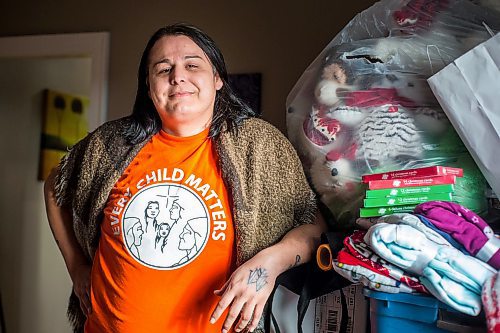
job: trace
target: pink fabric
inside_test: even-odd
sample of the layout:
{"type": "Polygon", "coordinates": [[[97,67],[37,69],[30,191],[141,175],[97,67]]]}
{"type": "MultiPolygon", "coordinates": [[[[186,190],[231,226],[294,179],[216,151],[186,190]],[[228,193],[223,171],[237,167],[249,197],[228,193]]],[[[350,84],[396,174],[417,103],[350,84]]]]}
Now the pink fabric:
{"type": "Polygon", "coordinates": [[[489,260],[483,260],[479,254],[487,242],[496,244],[499,242],[495,237],[492,230],[484,220],[472,211],[458,204],[452,202],[436,201],[430,201],[418,205],[414,210],[415,214],[420,214],[424,216],[437,228],[449,234],[458,242],[473,256],[486,262],[496,269],[500,269],[500,249],[496,250],[489,260]]]}
{"type": "Polygon", "coordinates": [[[490,333],[500,333],[500,283],[499,272],[498,274],[494,275],[484,283],[481,296],[484,310],[485,312],[488,331],[490,333]]]}

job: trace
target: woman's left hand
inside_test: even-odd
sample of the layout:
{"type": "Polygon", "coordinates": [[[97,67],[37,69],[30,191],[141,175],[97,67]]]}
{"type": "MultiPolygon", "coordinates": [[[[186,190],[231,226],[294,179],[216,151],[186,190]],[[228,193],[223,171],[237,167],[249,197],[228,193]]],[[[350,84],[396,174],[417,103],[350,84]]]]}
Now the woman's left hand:
{"type": "Polygon", "coordinates": [[[286,270],[297,265],[310,260],[313,252],[318,246],[321,233],[327,229],[321,216],[317,215],[315,223],[302,225],[287,232],[280,242],[259,252],[252,258],[236,269],[221,289],[213,292],[221,298],[211,316],[210,323],[215,323],[221,316],[225,310],[229,309],[228,314],[222,328],[222,333],[228,332],[239,316],[239,320],[235,326],[235,331],[239,332],[245,329],[251,332],[257,327],[267,301],[274,287],[277,276],[286,270]]]}
{"type": "Polygon", "coordinates": [[[235,327],[235,331],[239,332],[246,328],[250,333],[256,328],[264,309],[266,303],[274,287],[275,281],[277,277],[281,272],[275,252],[269,248],[260,252],[235,270],[229,279],[221,289],[213,291],[216,295],[221,296],[221,298],[211,317],[211,323],[215,323],[228,307],[229,311],[222,328],[222,333],[228,332],[239,316],[239,320],[235,327]]]}

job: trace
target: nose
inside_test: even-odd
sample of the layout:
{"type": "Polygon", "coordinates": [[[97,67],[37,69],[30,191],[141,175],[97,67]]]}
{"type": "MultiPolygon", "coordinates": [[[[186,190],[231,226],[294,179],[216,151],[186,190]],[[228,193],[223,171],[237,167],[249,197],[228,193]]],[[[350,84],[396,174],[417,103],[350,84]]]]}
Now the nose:
{"type": "Polygon", "coordinates": [[[185,81],[185,76],[186,72],[184,68],[181,66],[173,66],[171,70],[171,84],[178,84],[185,81]]]}

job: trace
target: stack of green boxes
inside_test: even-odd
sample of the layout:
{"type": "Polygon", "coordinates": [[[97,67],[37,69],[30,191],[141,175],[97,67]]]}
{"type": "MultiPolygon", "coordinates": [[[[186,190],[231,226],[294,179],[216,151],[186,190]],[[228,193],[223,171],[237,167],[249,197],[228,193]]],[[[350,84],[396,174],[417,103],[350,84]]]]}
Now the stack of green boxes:
{"type": "Polygon", "coordinates": [[[463,173],[462,169],[437,166],[417,169],[395,171],[386,173],[365,175],[362,177],[363,181],[368,184],[368,188],[364,202],[364,207],[360,209],[360,217],[373,217],[398,213],[407,213],[412,212],[416,205],[429,201],[453,201],[454,185],[457,177],[461,177],[463,173]]]}

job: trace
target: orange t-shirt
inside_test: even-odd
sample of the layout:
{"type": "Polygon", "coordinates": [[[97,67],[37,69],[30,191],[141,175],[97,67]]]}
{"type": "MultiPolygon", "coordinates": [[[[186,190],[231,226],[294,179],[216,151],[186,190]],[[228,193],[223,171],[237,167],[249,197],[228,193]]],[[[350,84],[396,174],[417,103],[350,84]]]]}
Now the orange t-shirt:
{"type": "Polygon", "coordinates": [[[210,316],[220,298],[212,293],[220,288],[230,275],[233,264],[234,232],[229,198],[217,164],[217,156],[207,130],[190,137],[177,137],[161,132],[152,137],[127,168],[111,191],[104,212],[100,241],[93,263],[91,278],[91,293],[92,311],[86,321],[85,332],[163,332],[221,332],[223,318],[213,325],[209,323],[210,316]]]}

